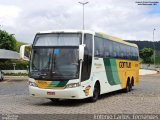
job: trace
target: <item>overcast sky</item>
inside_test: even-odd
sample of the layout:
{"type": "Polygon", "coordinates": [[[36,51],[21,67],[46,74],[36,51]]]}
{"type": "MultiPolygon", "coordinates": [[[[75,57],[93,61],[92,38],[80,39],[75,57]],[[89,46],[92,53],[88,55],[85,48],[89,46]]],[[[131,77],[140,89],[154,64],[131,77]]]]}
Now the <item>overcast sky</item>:
{"type": "MultiPolygon", "coordinates": [[[[33,42],[34,36],[37,32],[46,30],[68,29],[82,29],[82,7],[78,2],[78,0],[21,0],[0,0],[0,29],[8,31],[11,34],[15,34],[16,40],[31,43],[33,42]]],[[[156,28],[155,35],[155,40],[160,40],[160,3],[156,5],[137,5],[136,1],[150,1],[148,0],[86,0],[90,2],[85,7],[85,28],[89,30],[100,32],[104,32],[110,35],[116,36],[126,40],[153,40],[153,29],[156,28]]],[[[159,0],[149,0],[154,1],[160,2],[159,0]]]]}

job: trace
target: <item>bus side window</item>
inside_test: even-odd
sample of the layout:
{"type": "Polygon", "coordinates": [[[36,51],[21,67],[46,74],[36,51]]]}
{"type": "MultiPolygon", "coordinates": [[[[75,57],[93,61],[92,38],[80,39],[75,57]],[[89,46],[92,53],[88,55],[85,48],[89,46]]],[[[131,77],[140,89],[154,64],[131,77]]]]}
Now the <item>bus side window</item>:
{"type": "Polygon", "coordinates": [[[95,56],[99,56],[100,54],[99,50],[97,48],[95,51],[95,56]]]}
{"type": "Polygon", "coordinates": [[[116,58],[120,58],[120,44],[116,42],[115,46],[116,44],[116,58]]]}
{"type": "Polygon", "coordinates": [[[98,57],[103,57],[104,55],[104,43],[103,42],[104,40],[98,37],[95,37],[95,56],[98,57]]]}
{"type": "Polygon", "coordinates": [[[112,41],[109,41],[109,46],[108,44],[109,50],[109,56],[112,57],[113,48],[113,44],[112,41]]]}
{"type": "Polygon", "coordinates": [[[135,59],[138,60],[139,58],[139,52],[138,48],[135,48],[135,59]]]}
{"type": "Polygon", "coordinates": [[[116,53],[117,50],[116,49],[117,45],[116,47],[116,42],[113,42],[113,57],[116,58],[117,56],[117,51],[116,53]]]}
{"type": "Polygon", "coordinates": [[[130,59],[130,48],[131,47],[127,46],[126,47],[127,59],[130,59]]]}
{"type": "Polygon", "coordinates": [[[135,52],[135,48],[133,47],[131,47],[131,52],[132,54],[131,55],[133,60],[136,60],[135,52]]]}
{"type": "Polygon", "coordinates": [[[104,55],[104,39],[100,38],[99,39],[99,45],[100,57],[102,57],[103,59],[104,55]]]}
{"type": "Polygon", "coordinates": [[[98,52],[100,52],[99,49],[98,44],[99,44],[97,39],[99,38],[95,37],[95,44],[94,42],[95,46],[95,53],[94,53],[96,57],[98,57],[100,53],[98,52]]]}
{"type": "Polygon", "coordinates": [[[124,58],[124,51],[123,44],[119,44],[120,46],[120,58],[124,58]]]}
{"type": "Polygon", "coordinates": [[[129,51],[130,59],[132,59],[132,50],[130,46],[129,47],[129,51]]]}
{"type": "Polygon", "coordinates": [[[112,52],[112,42],[107,39],[104,39],[104,57],[110,57],[112,52]]]}
{"type": "Polygon", "coordinates": [[[109,57],[109,52],[107,51],[105,51],[104,55],[105,57],[109,57]]]}
{"type": "Polygon", "coordinates": [[[128,59],[127,46],[125,45],[123,45],[124,57],[126,59],[128,59]]]}

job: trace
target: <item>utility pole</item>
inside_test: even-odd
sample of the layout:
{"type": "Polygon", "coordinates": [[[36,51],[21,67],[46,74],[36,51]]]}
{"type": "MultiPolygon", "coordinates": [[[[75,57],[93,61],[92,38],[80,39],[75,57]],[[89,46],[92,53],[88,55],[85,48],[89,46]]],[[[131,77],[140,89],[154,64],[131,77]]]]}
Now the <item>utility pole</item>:
{"type": "Polygon", "coordinates": [[[85,29],[84,22],[84,6],[90,2],[77,2],[83,6],[83,31],[85,29]]]}
{"type": "Polygon", "coordinates": [[[156,29],[154,27],[153,32],[153,41],[154,53],[154,68],[156,66],[155,63],[155,43],[154,36],[154,32],[156,29]]]}

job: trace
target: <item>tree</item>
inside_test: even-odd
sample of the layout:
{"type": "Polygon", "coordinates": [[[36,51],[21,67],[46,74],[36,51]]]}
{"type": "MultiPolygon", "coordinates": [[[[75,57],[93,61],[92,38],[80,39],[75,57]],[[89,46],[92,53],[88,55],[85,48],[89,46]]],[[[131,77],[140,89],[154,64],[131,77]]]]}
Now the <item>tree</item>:
{"type": "Polygon", "coordinates": [[[139,54],[141,58],[142,58],[144,63],[151,63],[152,61],[151,56],[152,58],[153,53],[153,49],[149,48],[144,48],[140,50],[139,54]]]}
{"type": "Polygon", "coordinates": [[[8,32],[1,30],[0,31],[0,49],[4,49],[11,50],[15,51],[16,49],[16,40],[14,36],[12,35],[14,34],[9,34],[8,32]]]}

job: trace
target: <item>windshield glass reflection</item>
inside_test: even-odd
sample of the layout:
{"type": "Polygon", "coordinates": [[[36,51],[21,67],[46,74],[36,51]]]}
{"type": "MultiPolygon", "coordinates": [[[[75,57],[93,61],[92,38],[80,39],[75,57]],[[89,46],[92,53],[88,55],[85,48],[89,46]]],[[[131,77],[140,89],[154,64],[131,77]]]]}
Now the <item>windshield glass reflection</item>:
{"type": "Polygon", "coordinates": [[[32,56],[32,61],[30,75],[31,73],[31,77],[41,79],[73,79],[78,78],[79,75],[78,74],[79,67],[78,58],[78,48],[39,48],[37,49],[33,49],[32,56]]]}

